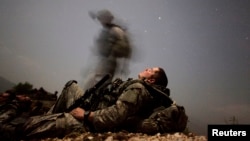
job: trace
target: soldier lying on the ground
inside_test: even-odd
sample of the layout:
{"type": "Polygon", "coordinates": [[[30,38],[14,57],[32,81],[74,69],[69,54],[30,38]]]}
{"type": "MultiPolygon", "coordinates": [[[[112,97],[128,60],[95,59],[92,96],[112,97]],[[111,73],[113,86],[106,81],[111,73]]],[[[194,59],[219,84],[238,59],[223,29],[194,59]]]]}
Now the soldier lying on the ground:
{"type": "Polygon", "coordinates": [[[76,99],[86,94],[73,80],[72,83],[67,83],[60,96],[56,103],[46,115],[36,116],[31,117],[17,132],[23,131],[22,135],[23,135],[22,139],[34,139],[52,137],[58,137],[60,138],[72,132],[108,132],[106,131],[117,132],[122,130],[126,130],[129,132],[138,132],[150,134],[174,132],[181,132],[185,129],[187,122],[187,117],[184,108],[175,104],[169,96],[170,94],[168,87],[167,89],[168,79],[163,69],[158,67],[150,68],[143,71],[138,75],[138,79],[129,79],[126,81],[121,81],[119,78],[109,85],[101,86],[95,93],[101,93],[101,97],[97,97],[90,110],[83,107],[78,107],[68,112],[64,112],[73,104],[76,99]]]}
{"type": "Polygon", "coordinates": [[[28,97],[24,95],[17,95],[12,91],[8,91],[10,90],[7,91],[0,94],[0,105],[1,103],[0,110],[0,136],[1,140],[5,141],[6,140],[16,140],[14,135],[17,127],[22,125],[27,119],[29,116],[29,111],[31,108],[31,99],[28,97]]]}

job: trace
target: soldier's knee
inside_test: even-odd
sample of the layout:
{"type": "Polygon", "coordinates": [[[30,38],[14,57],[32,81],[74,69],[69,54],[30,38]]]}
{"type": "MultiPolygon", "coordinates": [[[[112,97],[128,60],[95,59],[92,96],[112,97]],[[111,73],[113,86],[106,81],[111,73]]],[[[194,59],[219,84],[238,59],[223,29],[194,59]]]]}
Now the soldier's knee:
{"type": "Polygon", "coordinates": [[[64,89],[68,88],[69,87],[74,83],[77,84],[77,81],[75,80],[71,80],[69,81],[65,84],[64,89]]]}

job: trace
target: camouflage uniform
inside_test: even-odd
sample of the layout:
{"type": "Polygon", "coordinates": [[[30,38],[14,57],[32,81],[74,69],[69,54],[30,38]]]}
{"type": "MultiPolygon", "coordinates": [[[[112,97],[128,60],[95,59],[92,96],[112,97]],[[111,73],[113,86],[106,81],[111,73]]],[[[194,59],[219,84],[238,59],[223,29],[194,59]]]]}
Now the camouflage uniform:
{"type": "Polygon", "coordinates": [[[161,106],[163,107],[158,107],[150,116],[150,117],[143,120],[140,123],[137,129],[137,132],[140,132],[148,134],[165,133],[179,132],[183,132],[185,130],[188,120],[188,116],[186,115],[184,107],[176,104],[177,103],[174,103],[170,105],[172,106],[167,107],[161,106]]]}
{"type": "Polygon", "coordinates": [[[14,127],[8,123],[19,114],[17,112],[18,106],[16,102],[7,102],[9,103],[4,103],[1,105],[0,118],[0,138],[7,141],[8,140],[15,140],[11,137],[14,135],[15,135],[15,127],[14,127]]]}
{"type": "Polygon", "coordinates": [[[65,110],[78,98],[83,95],[83,90],[76,83],[72,83],[66,87],[64,89],[57,102],[54,107],[50,110],[48,115],[40,117],[39,116],[33,117],[24,125],[24,131],[26,138],[39,137],[62,137],[69,133],[73,131],[88,132],[86,131],[95,132],[118,131],[122,130],[126,130],[130,132],[134,132],[155,133],[159,132],[165,128],[160,128],[158,123],[161,123],[153,119],[157,119],[155,115],[151,115],[160,107],[168,107],[172,104],[172,100],[168,97],[169,95],[168,91],[163,91],[158,87],[151,85],[147,84],[141,80],[128,80],[115,87],[107,87],[107,89],[102,89],[98,92],[104,91],[103,95],[95,102],[98,102],[95,108],[93,121],[91,122],[80,121],[76,119],[68,113],[62,112],[65,110]],[[148,132],[148,130],[153,130],[153,132],[148,132]]]}
{"type": "Polygon", "coordinates": [[[23,129],[24,139],[36,138],[51,137],[62,137],[67,134],[74,131],[81,132],[87,132],[88,130],[83,124],[83,122],[78,120],[74,118],[71,114],[64,112],[69,106],[73,104],[75,100],[82,96],[84,94],[83,89],[79,87],[77,83],[74,83],[77,81],[69,81],[65,86],[62,92],[54,106],[53,105],[49,111],[48,111],[46,115],[40,116],[36,116],[30,117],[28,121],[23,125],[23,129]]]}
{"type": "Polygon", "coordinates": [[[28,111],[29,107],[30,109],[31,101],[21,101],[17,99],[13,99],[15,100],[12,100],[2,104],[1,106],[0,115],[0,139],[4,141],[16,140],[21,137],[21,133],[16,131],[25,123],[29,116],[28,111]]]}
{"type": "Polygon", "coordinates": [[[107,73],[112,75],[112,77],[119,71],[118,68],[123,69],[123,71],[127,71],[126,68],[128,68],[126,60],[123,58],[130,58],[131,51],[131,47],[129,41],[128,36],[124,29],[117,25],[112,23],[113,17],[113,15],[107,10],[100,10],[95,16],[103,20],[107,22],[103,25],[103,28],[100,33],[96,40],[96,44],[93,49],[93,51],[98,57],[98,61],[94,69],[88,76],[89,77],[85,83],[86,87],[87,88],[88,88],[93,84],[97,82],[102,77],[107,74],[107,73]],[[127,66],[122,66],[125,65],[127,66]]]}
{"type": "Polygon", "coordinates": [[[178,105],[169,97],[170,93],[169,89],[159,86],[155,85],[151,85],[141,80],[129,80],[122,83],[115,91],[105,96],[109,96],[118,97],[117,101],[109,100],[112,98],[106,98],[109,104],[103,106],[103,102],[101,102],[98,109],[100,110],[95,111],[95,116],[93,121],[91,125],[93,125],[95,131],[101,132],[104,131],[113,131],[126,130],[130,132],[140,132],[150,134],[161,133],[178,132],[182,132],[186,127],[188,118],[186,114],[183,106],[178,105]],[[110,104],[114,104],[111,107],[110,104]]]}
{"type": "Polygon", "coordinates": [[[123,126],[122,124],[131,118],[138,117],[138,118],[143,117],[147,114],[149,109],[147,109],[149,104],[153,102],[153,98],[144,86],[140,83],[134,83],[125,88],[115,104],[107,108],[95,111],[93,122],[94,129],[98,131],[108,131],[112,130],[116,128],[120,128],[123,126]]]}

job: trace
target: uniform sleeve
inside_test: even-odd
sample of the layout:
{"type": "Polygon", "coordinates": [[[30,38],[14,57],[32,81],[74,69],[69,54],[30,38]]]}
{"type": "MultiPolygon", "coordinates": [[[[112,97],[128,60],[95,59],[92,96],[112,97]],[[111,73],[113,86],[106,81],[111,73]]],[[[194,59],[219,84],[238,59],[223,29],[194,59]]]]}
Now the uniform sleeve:
{"type": "Polygon", "coordinates": [[[142,104],[145,99],[144,97],[147,97],[148,93],[144,87],[139,83],[138,83],[130,85],[127,89],[126,88],[116,102],[116,104],[104,109],[95,111],[94,114],[93,125],[97,131],[99,131],[111,129],[123,123],[127,118],[128,117],[134,115],[142,106],[142,104]]]}
{"type": "Polygon", "coordinates": [[[14,102],[10,103],[7,107],[7,108],[0,111],[0,123],[4,123],[9,121],[15,117],[16,117],[16,116],[18,113],[18,106],[19,106],[15,100],[14,102]]]}
{"type": "Polygon", "coordinates": [[[122,29],[117,27],[113,27],[110,31],[111,36],[115,38],[115,39],[122,40],[124,38],[124,34],[125,34],[123,30],[122,29]]]}
{"type": "Polygon", "coordinates": [[[130,42],[127,37],[128,37],[125,31],[124,32],[121,28],[117,27],[113,27],[110,32],[110,41],[112,48],[111,54],[116,57],[119,58],[125,57],[126,58],[130,56],[131,52],[131,47],[129,42],[130,42]]]}

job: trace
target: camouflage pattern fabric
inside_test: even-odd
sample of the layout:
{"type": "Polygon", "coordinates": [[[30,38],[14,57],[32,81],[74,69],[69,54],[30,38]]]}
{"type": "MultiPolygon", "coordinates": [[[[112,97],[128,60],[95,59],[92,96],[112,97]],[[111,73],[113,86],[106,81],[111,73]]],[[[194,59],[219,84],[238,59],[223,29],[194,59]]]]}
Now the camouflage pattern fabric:
{"type": "Polygon", "coordinates": [[[70,81],[68,81],[65,85],[64,89],[62,91],[60,96],[54,106],[50,109],[49,113],[61,113],[63,112],[68,108],[74,103],[76,99],[79,99],[82,95],[83,97],[84,92],[82,88],[80,87],[79,86],[76,81],[72,80],[70,81]]]}
{"type": "Polygon", "coordinates": [[[112,56],[116,58],[125,57],[123,58],[128,58],[130,57],[131,49],[128,37],[126,33],[122,28],[118,26],[113,24],[109,24],[108,27],[102,29],[102,30],[98,38],[97,39],[97,45],[96,50],[100,55],[105,57],[112,56]]]}
{"type": "Polygon", "coordinates": [[[131,54],[131,48],[128,37],[126,34],[127,33],[120,28],[121,27],[115,26],[113,28],[112,26],[110,33],[111,31],[111,40],[110,40],[113,46],[112,47],[112,55],[118,58],[122,58],[121,57],[125,58],[129,58],[131,54]]]}
{"type": "MultiPolygon", "coordinates": [[[[64,135],[73,129],[85,132],[90,130],[86,123],[83,123],[73,118],[70,114],[66,113],[57,113],[60,108],[68,108],[64,104],[59,102],[66,102],[66,105],[70,106],[70,104],[67,104],[67,99],[71,101],[82,94],[82,90],[76,83],[72,83],[69,87],[67,87],[63,90],[61,95],[58,100],[58,101],[54,107],[53,112],[47,115],[41,116],[35,116],[29,119],[29,121],[25,123],[24,127],[25,135],[30,138],[34,137],[45,136],[59,136],[64,135]],[[74,97],[74,94],[79,95],[74,97]],[[52,134],[49,133],[54,133],[52,134]]],[[[100,110],[95,111],[95,118],[93,124],[96,129],[92,132],[99,131],[106,131],[110,130],[116,126],[120,125],[124,121],[125,121],[128,116],[133,115],[141,108],[143,107],[143,103],[142,99],[145,100],[149,100],[150,95],[148,91],[144,89],[143,85],[139,83],[135,83],[125,89],[123,94],[119,98],[115,105],[107,108],[100,110]]],[[[99,104],[102,105],[104,104],[99,104]]]]}
{"type": "MultiPolygon", "coordinates": [[[[123,90],[121,95],[115,105],[109,107],[104,109],[98,110],[94,112],[95,117],[94,115],[93,125],[97,131],[111,131],[118,128],[122,128],[124,122],[125,123],[129,124],[130,123],[126,120],[132,117],[141,117],[146,116],[143,114],[147,114],[150,109],[146,108],[146,104],[147,105],[153,101],[152,97],[145,87],[140,83],[133,83],[127,87],[123,90]]],[[[136,125],[131,125],[131,129],[136,125]]]]}
{"type": "Polygon", "coordinates": [[[183,132],[185,129],[188,121],[188,117],[185,112],[185,110],[183,106],[175,105],[177,104],[172,104],[172,105],[166,108],[164,107],[160,107],[148,118],[142,121],[138,127],[138,131],[141,132],[147,133],[148,134],[163,133],[179,132],[183,132]]]}
{"type": "Polygon", "coordinates": [[[16,101],[15,102],[8,103],[4,103],[6,104],[1,106],[5,107],[1,109],[0,114],[0,136],[1,140],[6,141],[11,141],[16,139],[14,135],[15,135],[15,126],[14,126],[8,123],[19,114],[17,112],[18,106],[17,104],[16,101]]]}
{"type": "MultiPolygon", "coordinates": [[[[130,59],[131,53],[132,51],[127,34],[126,33],[122,28],[117,25],[116,25],[110,23],[102,29],[96,41],[96,45],[93,47],[93,51],[97,56],[97,60],[98,60],[95,66],[91,69],[89,74],[88,75],[84,86],[87,88],[91,87],[94,84],[102,78],[102,77],[107,74],[111,74],[114,78],[115,75],[122,75],[124,74],[120,74],[123,69],[122,73],[127,73],[128,69],[128,60],[122,60],[125,59],[123,58],[130,59]]],[[[113,81],[111,77],[110,82],[113,81]]],[[[92,66],[90,67],[93,67],[93,63],[92,66]]]]}
{"type": "Polygon", "coordinates": [[[1,141],[15,141],[17,140],[17,136],[15,130],[16,130],[16,126],[14,126],[10,124],[0,124],[0,137],[1,141]]]}
{"type": "Polygon", "coordinates": [[[71,85],[64,88],[61,95],[52,110],[47,115],[31,117],[25,124],[23,127],[24,133],[26,138],[39,137],[62,137],[73,131],[84,132],[100,132],[113,131],[126,130],[130,132],[139,132],[151,134],[158,133],[158,132],[162,133],[179,131],[183,131],[186,127],[187,119],[184,108],[174,104],[168,107],[163,107],[161,101],[152,95],[145,86],[141,80],[130,80],[122,83],[115,89],[104,94],[103,97],[106,101],[103,103],[101,100],[98,106],[99,109],[94,111],[94,115],[93,122],[89,123],[85,123],[81,121],[76,120],[73,116],[68,113],[60,112],[69,107],[73,103],[75,99],[83,95],[83,90],[76,83],[72,83],[71,85]],[[109,94],[115,96],[112,98],[104,98],[109,94]],[[112,106],[107,101],[107,99],[111,99],[112,106]],[[115,103],[113,98],[118,99],[115,103]]]}
{"type": "Polygon", "coordinates": [[[23,136],[22,131],[22,125],[26,122],[29,117],[30,117],[28,112],[23,112],[25,113],[20,114],[14,118],[10,121],[2,124],[0,124],[0,134],[1,132],[0,137],[1,141],[15,141],[19,140],[23,136]]]}
{"type": "Polygon", "coordinates": [[[54,106],[50,109],[46,115],[34,116],[30,118],[29,119],[24,125],[23,128],[25,137],[23,138],[34,138],[51,137],[62,137],[69,133],[73,131],[83,132],[87,132],[88,130],[89,129],[84,127],[82,122],[77,120],[68,113],[64,113],[64,111],[72,105],[76,99],[80,98],[84,93],[82,88],[80,88],[76,81],[69,81],[65,86],[60,96],[54,106]]]}
{"type": "Polygon", "coordinates": [[[1,106],[3,107],[0,112],[0,123],[5,123],[10,121],[19,114],[20,109],[18,108],[19,106],[18,102],[15,100],[12,101],[8,103],[6,103],[3,105],[1,106]]]}
{"type": "Polygon", "coordinates": [[[25,135],[24,139],[30,139],[34,138],[39,139],[37,138],[52,137],[57,137],[61,138],[70,133],[71,132],[87,132],[87,130],[88,129],[84,128],[83,123],[75,119],[71,114],[67,113],[57,113],[55,114],[51,114],[40,116],[34,116],[30,118],[29,119],[25,124],[23,130],[25,135]]]}
{"type": "Polygon", "coordinates": [[[3,141],[12,141],[16,140],[21,137],[21,134],[17,132],[17,127],[18,127],[24,124],[26,120],[29,116],[29,111],[26,110],[28,110],[31,103],[29,102],[31,101],[20,101],[16,99],[13,100],[8,102],[3,105],[2,106],[0,113],[0,139],[3,141]]]}

